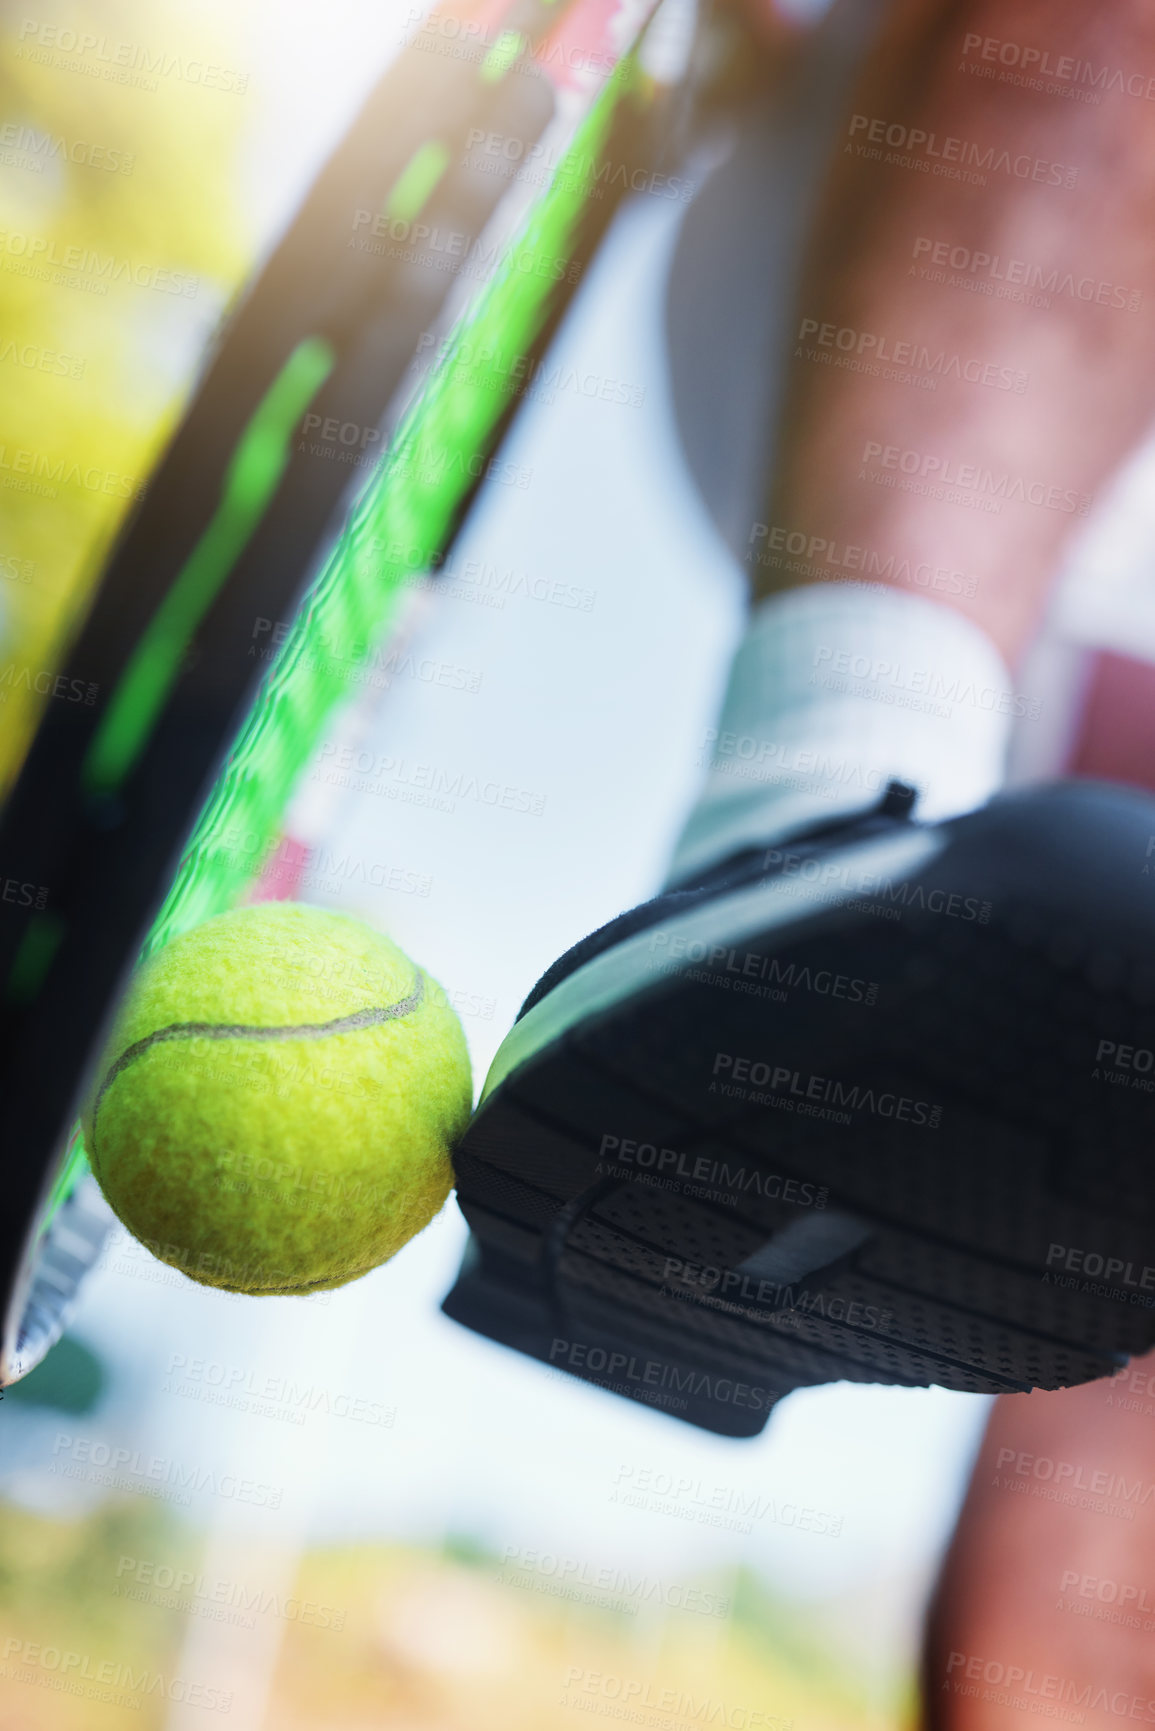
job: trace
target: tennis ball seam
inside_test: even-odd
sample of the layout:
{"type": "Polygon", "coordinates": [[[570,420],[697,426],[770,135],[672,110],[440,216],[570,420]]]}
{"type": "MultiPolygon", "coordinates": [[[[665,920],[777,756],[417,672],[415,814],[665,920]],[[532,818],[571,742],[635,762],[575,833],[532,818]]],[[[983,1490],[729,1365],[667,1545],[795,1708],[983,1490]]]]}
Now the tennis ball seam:
{"type": "Polygon", "coordinates": [[[425,977],[418,967],[412,992],[392,1005],[366,1008],[323,1023],[284,1024],[274,1026],[196,1022],[170,1024],[149,1034],[126,1048],[108,1069],[93,1102],[90,1121],[92,1146],[88,1151],[94,1171],[99,1178],[97,1123],[101,1104],[113,1082],[139,1058],[156,1045],[174,1040],[198,1038],[223,1039],[233,1038],[272,1041],[295,1039],[320,1039],[357,1031],[405,1017],[420,1008],[425,996],[425,977]]]}

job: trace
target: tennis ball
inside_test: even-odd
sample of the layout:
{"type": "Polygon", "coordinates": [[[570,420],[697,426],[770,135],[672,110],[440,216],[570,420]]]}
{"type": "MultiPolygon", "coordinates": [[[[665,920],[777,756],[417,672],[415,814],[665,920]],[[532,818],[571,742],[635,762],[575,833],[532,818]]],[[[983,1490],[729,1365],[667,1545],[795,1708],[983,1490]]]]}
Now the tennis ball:
{"type": "Polygon", "coordinates": [[[393,943],[352,916],[297,904],[267,903],[234,909],[173,940],[140,968],[117,1018],[81,1122],[91,1165],[106,1198],[125,1226],[157,1256],[204,1284],[253,1293],[300,1293],[342,1285],[387,1260],[438,1212],[453,1187],[449,1148],[468,1122],[472,1079],[464,1034],[444,992],[393,943]]]}

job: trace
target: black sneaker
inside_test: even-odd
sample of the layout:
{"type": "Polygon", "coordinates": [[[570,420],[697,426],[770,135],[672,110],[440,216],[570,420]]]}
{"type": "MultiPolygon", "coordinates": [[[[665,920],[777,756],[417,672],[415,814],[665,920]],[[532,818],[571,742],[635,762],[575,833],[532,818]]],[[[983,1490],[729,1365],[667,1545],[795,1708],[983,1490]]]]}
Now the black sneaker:
{"type": "Polygon", "coordinates": [[[798,1387],[839,1380],[996,1392],[1068,1386],[1108,1374],[1155,1341],[1155,800],[1101,783],[1068,782],[1008,797],[940,826],[911,821],[912,792],[894,783],[878,811],[728,864],[615,920],[566,953],[535,987],[493,1063],[478,1110],[455,1158],[459,1202],[474,1234],[445,1313],[482,1334],[583,1378],[725,1435],[756,1435],[776,1399],[798,1387]]]}

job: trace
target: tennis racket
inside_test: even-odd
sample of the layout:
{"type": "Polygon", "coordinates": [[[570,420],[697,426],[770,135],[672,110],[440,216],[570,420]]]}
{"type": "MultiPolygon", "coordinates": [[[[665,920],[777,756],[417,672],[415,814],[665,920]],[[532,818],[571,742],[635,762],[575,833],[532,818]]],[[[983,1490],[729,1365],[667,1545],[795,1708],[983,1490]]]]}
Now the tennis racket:
{"type": "Polygon", "coordinates": [[[136,513],[114,549],[74,651],[103,695],[94,709],[46,711],[0,822],[0,848],[22,880],[41,886],[43,904],[0,922],[0,1139],[6,1157],[6,1210],[0,1225],[0,1385],[28,1373],[60,1335],[112,1221],[89,1173],[76,1123],[77,1102],[118,994],[139,957],[244,896],[276,844],[280,817],[347,685],[350,652],[368,655],[389,629],[407,583],[443,562],[524,390],[640,160],[650,161],[676,104],[677,82],[647,69],[644,38],[653,0],[508,0],[434,11],[381,79],[235,315],[136,513]],[[329,425],[385,452],[358,490],[345,467],[310,456],[308,430],[329,425]],[[293,617],[293,628],[271,668],[252,657],[255,622],[293,617]],[[495,176],[483,144],[496,137],[506,159],[535,169],[495,176]],[[516,378],[492,360],[514,351],[528,361],[516,378]],[[432,352],[433,367],[415,383],[414,357],[432,352]],[[239,830],[251,841],[242,854],[229,841],[239,830]]]}

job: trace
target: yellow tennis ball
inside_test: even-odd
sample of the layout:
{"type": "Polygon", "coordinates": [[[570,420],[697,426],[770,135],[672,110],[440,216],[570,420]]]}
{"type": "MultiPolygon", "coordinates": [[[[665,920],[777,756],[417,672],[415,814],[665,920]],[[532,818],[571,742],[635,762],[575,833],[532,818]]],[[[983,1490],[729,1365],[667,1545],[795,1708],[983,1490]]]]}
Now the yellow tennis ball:
{"type": "Polygon", "coordinates": [[[105,1197],[126,1227],[157,1256],[205,1284],[253,1293],[300,1293],[339,1286],[387,1260],[438,1212],[453,1187],[449,1148],[467,1125],[471,1104],[471,1075],[464,1034],[444,992],[393,943],[352,916],[297,904],[267,903],[232,910],[175,939],[141,967],[121,1008],[82,1121],[88,1155],[105,1197]]]}

